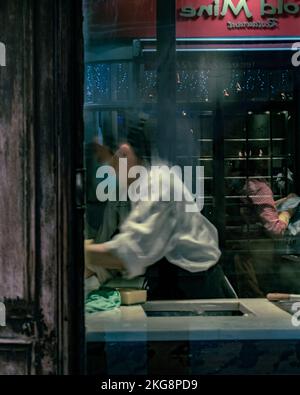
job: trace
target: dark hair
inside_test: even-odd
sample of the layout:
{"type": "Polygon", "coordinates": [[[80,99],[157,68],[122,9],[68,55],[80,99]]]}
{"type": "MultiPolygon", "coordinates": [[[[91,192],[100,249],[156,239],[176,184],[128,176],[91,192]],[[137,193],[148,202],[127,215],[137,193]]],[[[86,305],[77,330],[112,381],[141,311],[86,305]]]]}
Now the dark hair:
{"type": "Polygon", "coordinates": [[[131,115],[128,120],[128,125],[127,132],[126,141],[133,149],[136,156],[140,159],[147,162],[151,162],[152,151],[151,130],[149,121],[149,117],[145,113],[140,113],[136,115],[131,115]]]}
{"type": "Polygon", "coordinates": [[[149,120],[149,116],[147,114],[135,111],[133,110],[132,112],[128,112],[124,114],[123,118],[125,127],[120,130],[118,136],[114,135],[111,131],[106,131],[104,138],[104,145],[110,150],[112,154],[117,151],[118,147],[122,144],[127,143],[131,146],[134,151],[135,155],[140,159],[151,164],[152,148],[153,132],[154,128],[152,124],[149,120]]]}

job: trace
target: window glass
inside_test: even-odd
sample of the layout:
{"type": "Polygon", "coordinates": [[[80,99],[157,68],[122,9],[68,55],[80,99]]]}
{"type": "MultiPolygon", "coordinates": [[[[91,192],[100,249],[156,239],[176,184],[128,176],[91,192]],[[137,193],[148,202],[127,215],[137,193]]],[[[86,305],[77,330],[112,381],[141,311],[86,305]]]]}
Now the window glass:
{"type": "MultiPolygon", "coordinates": [[[[232,304],[253,298],[253,308],[258,308],[269,293],[300,294],[300,266],[299,129],[297,69],[292,65],[288,40],[274,39],[263,29],[250,39],[243,29],[239,29],[242,39],[219,27],[229,19],[204,18],[201,27],[199,19],[177,14],[186,1],[180,0],[174,9],[163,9],[162,3],[172,6],[173,1],[159,2],[149,0],[107,1],[85,0],[85,135],[87,182],[86,238],[88,246],[86,279],[90,291],[101,286],[119,289],[120,285],[147,291],[147,302],[144,308],[148,317],[171,317],[196,316],[200,314],[186,307],[178,313],[174,305],[167,304],[157,312],[149,301],[230,300],[232,304]],[[150,192],[154,181],[163,184],[157,195],[141,200],[141,193],[150,192]],[[153,166],[175,171],[166,182],[153,166]],[[146,169],[147,179],[140,173],[131,176],[127,173],[134,165],[146,169]],[[127,160],[125,191],[120,176],[122,172],[120,160],[127,160]],[[131,199],[132,185],[139,200],[131,199]],[[111,178],[106,167],[112,167],[115,179],[111,178]]],[[[241,311],[226,310],[229,316],[243,316],[249,314],[241,311]]],[[[280,23],[286,28],[286,19],[280,23]]],[[[202,312],[206,317],[212,312],[202,312]]]]}
{"type": "MultiPolygon", "coordinates": [[[[175,41],[175,25],[166,26],[160,21],[170,36],[174,38],[173,42],[160,32],[156,19],[158,10],[154,1],[143,0],[133,13],[128,12],[134,2],[118,1],[85,1],[85,131],[87,182],[86,239],[93,239],[107,227],[109,202],[100,202],[96,191],[102,180],[96,177],[97,169],[108,164],[120,145],[127,141],[128,130],[135,128],[134,123],[147,132],[151,146],[147,156],[163,159],[170,166],[177,165],[183,173],[186,167],[203,167],[203,204],[199,210],[217,229],[219,236],[218,246],[222,253],[221,262],[222,268],[232,282],[239,297],[261,297],[270,292],[299,292],[298,276],[291,275],[299,271],[299,265],[289,263],[291,274],[285,279],[280,270],[291,254],[298,260],[298,234],[292,235],[288,224],[298,209],[284,210],[277,201],[298,192],[296,161],[297,151],[295,144],[297,138],[294,90],[294,70],[286,53],[282,51],[272,53],[272,57],[263,51],[206,51],[204,44],[175,41]],[[294,277],[291,286],[287,287],[290,277],[294,277]]],[[[119,232],[125,215],[118,215],[119,206],[131,213],[131,202],[117,202],[117,219],[107,235],[112,236],[119,232]]],[[[189,31],[177,23],[177,34],[189,38],[189,31]]],[[[198,180],[193,176],[190,191],[195,192],[198,180]]],[[[166,257],[168,248],[161,253],[166,257]]],[[[137,133],[134,137],[136,141],[140,138],[137,133]]],[[[171,264],[177,260],[170,257],[171,264]]],[[[151,242],[158,243],[155,237],[151,242]]]]}

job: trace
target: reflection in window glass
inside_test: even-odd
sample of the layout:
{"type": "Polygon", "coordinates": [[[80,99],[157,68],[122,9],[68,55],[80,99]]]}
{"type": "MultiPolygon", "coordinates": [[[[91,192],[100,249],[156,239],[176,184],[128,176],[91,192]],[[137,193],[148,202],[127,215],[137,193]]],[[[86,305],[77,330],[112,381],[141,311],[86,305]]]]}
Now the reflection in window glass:
{"type": "MultiPolygon", "coordinates": [[[[119,311],[122,300],[118,298],[119,287],[147,291],[146,311],[149,317],[162,317],[166,311],[168,317],[205,316],[203,312],[187,309],[186,305],[178,312],[174,306],[155,310],[151,302],[220,299],[224,304],[229,300],[255,299],[254,308],[270,293],[300,294],[300,245],[299,150],[299,128],[295,74],[287,51],[263,50],[268,44],[243,43],[217,40],[212,42],[189,36],[189,29],[200,21],[196,18],[190,20],[184,40],[176,40],[176,24],[185,24],[181,19],[165,25],[164,35],[156,19],[158,2],[150,0],[120,1],[87,1],[85,84],[85,136],[87,177],[86,246],[86,291],[97,291],[107,302],[103,309],[119,311]],[[155,198],[131,199],[133,189],[136,197],[149,192],[154,181],[163,186],[155,198]],[[169,184],[157,170],[158,166],[164,166],[164,171],[176,166],[176,174],[170,175],[169,184]],[[140,166],[140,174],[126,173],[134,166],[140,166]],[[181,188],[186,192],[176,198],[171,194],[181,188]],[[128,169],[122,169],[119,160],[127,160],[128,169]],[[100,294],[110,288],[118,294],[100,294]],[[125,172],[126,189],[119,176],[125,172]],[[145,169],[150,179],[144,178],[141,168],[145,169]],[[107,167],[113,168],[113,177],[109,176],[107,167]],[[125,3],[137,6],[126,10],[125,3]],[[195,172],[200,167],[204,169],[204,174],[195,172]],[[193,172],[189,179],[188,168],[193,172]]],[[[102,307],[89,299],[89,311],[101,311],[102,307]]],[[[137,297],[137,304],[146,301],[137,297]]],[[[245,318],[244,313],[233,315],[245,318]]]]}
{"type": "MultiPolygon", "coordinates": [[[[174,65],[175,102],[166,104],[168,99],[158,90],[159,74],[165,72],[159,62],[155,40],[137,42],[134,32],[117,31],[118,21],[112,19],[113,9],[101,3],[89,2],[89,18],[94,22],[88,26],[87,52],[92,60],[86,62],[85,77],[86,162],[87,168],[87,236],[95,236],[100,228],[105,228],[104,218],[108,204],[97,200],[96,191],[99,182],[96,178],[97,169],[109,162],[122,142],[126,142],[128,131],[141,115],[147,119],[142,127],[150,133],[151,157],[160,153],[160,146],[171,145],[173,154],[168,159],[170,164],[179,166],[183,171],[185,166],[204,166],[204,206],[201,211],[217,228],[221,236],[220,247],[223,251],[222,264],[224,270],[233,281],[240,297],[258,297],[273,291],[285,291],[286,281],[277,274],[278,265],[284,257],[281,250],[277,253],[276,246],[280,238],[284,246],[288,234],[289,222],[294,212],[281,209],[276,202],[298,191],[295,176],[295,126],[293,108],[289,103],[293,101],[293,73],[282,56],[277,67],[265,57],[255,53],[241,57],[234,54],[212,54],[208,52],[193,52],[181,50],[174,65]],[[159,129],[162,110],[167,106],[173,106],[175,125],[171,141],[166,143],[163,130],[159,129]],[[268,283],[265,279],[265,253],[260,256],[263,250],[272,251],[268,259],[267,271],[268,283]],[[106,17],[111,24],[109,34],[100,26],[106,17]],[[248,253],[252,248],[252,241],[258,248],[255,258],[248,253]],[[102,6],[104,14],[99,21],[99,33],[96,27],[102,6]],[[254,277],[256,282],[252,292],[249,287],[254,277]],[[248,273],[244,273],[244,269],[252,273],[248,284],[248,273]],[[278,103],[274,109],[272,102],[278,103]],[[247,255],[246,261],[240,257],[247,255]]],[[[113,235],[120,230],[121,223],[117,212],[116,228],[107,233],[113,235]]],[[[196,189],[196,181],[192,180],[192,191],[196,189]]],[[[172,82],[166,81],[166,92],[172,82]]],[[[296,292],[299,285],[290,288],[296,292]]]]}

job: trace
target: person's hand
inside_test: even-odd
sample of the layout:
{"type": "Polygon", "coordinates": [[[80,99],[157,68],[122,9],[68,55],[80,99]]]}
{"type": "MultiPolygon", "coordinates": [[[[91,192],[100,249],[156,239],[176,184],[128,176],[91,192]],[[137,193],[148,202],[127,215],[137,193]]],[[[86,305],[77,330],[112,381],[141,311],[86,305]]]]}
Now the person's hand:
{"type": "Polygon", "coordinates": [[[287,226],[288,225],[291,218],[292,217],[290,213],[288,212],[290,211],[282,211],[279,215],[279,217],[280,221],[284,222],[287,226]]]}
{"type": "Polygon", "coordinates": [[[85,264],[85,278],[87,278],[91,277],[94,273],[93,271],[88,268],[89,264],[89,258],[90,254],[88,252],[88,246],[92,245],[95,242],[92,240],[85,240],[84,244],[84,248],[85,264]]]}
{"type": "Polygon", "coordinates": [[[85,268],[85,274],[84,272],[85,279],[92,277],[95,273],[86,267],[85,268]]]}

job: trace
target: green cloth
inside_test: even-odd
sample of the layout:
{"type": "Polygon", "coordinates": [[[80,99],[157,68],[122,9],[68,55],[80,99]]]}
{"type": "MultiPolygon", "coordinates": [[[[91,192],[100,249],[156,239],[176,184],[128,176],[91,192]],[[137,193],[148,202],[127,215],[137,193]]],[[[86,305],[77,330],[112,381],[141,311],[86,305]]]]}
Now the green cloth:
{"type": "Polygon", "coordinates": [[[87,313],[92,313],[102,311],[106,311],[111,310],[115,308],[119,308],[121,304],[121,297],[120,292],[113,288],[105,287],[100,287],[100,288],[89,293],[86,298],[85,303],[85,309],[87,313]]]}

